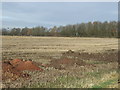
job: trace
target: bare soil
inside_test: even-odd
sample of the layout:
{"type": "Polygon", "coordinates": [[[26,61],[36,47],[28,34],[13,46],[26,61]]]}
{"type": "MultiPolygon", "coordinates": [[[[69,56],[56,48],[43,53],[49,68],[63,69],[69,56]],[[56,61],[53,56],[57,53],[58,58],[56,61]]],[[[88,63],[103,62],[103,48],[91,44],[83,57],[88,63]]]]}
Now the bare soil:
{"type": "Polygon", "coordinates": [[[13,60],[3,60],[2,63],[2,80],[11,79],[12,80],[16,80],[16,79],[21,77],[26,78],[28,78],[30,75],[26,73],[24,73],[21,71],[28,70],[34,70],[32,71],[37,70],[42,71],[44,70],[34,64],[34,62],[30,61],[24,61],[20,59],[15,59],[13,60]]]}
{"type": "MultiPolygon", "coordinates": [[[[4,88],[24,88],[22,87],[31,88],[47,88],[51,87],[53,88],[57,87],[62,88],[62,87],[67,88],[71,88],[69,87],[76,88],[88,88],[93,86],[91,85],[97,84],[108,81],[112,79],[117,79],[118,73],[117,75],[118,65],[118,57],[120,57],[120,55],[118,51],[118,40],[114,38],[84,38],[62,37],[28,37],[20,36],[22,37],[10,36],[11,37],[3,36],[2,38],[3,40],[2,45],[3,43],[2,50],[2,62],[1,60],[3,70],[2,79],[3,79],[2,86],[4,88]]],[[[115,81],[115,87],[117,87],[117,81],[115,81]]],[[[114,88],[114,87],[111,83],[111,87],[114,88]]]]}
{"type": "MultiPolygon", "coordinates": [[[[97,60],[107,62],[116,62],[118,59],[118,53],[116,52],[112,53],[114,52],[108,51],[110,52],[100,53],[83,53],[85,52],[81,53],[75,52],[71,50],[68,51],[63,53],[60,59],[54,59],[49,62],[49,64],[47,64],[43,65],[42,63],[38,63],[31,61],[28,60],[24,61],[20,59],[8,60],[3,60],[2,64],[3,72],[3,80],[10,78],[13,80],[18,79],[16,78],[21,77],[28,78],[30,75],[26,73],[22,73],[22,71],[27,70],[34,70],[32,71],[36,70],[43,71],[42,67],[41,69],[40,66],[47,67],[52,67],[56,69],[62,70],[75,65],[82,66],[86,66],[93,65],[95,64],[89,64],[84,61],[87,60],[97,60]],[[12,76],[9,75],[12,74],[12,76]]],[[[113,50],[111,51],[116,51],[114,50],[113,50]]]]}
{"type": "Polygon", "coordinates": [[[118,60],[118,52],[115,50],[105,51],[107,52],[101,53],[94,53],[82,52],[82,53],[71,51],[73,50],[69,50],[66,52],[62,53],[62,55],[60,59],[54,59],[50,61],[50,64],[46,64],[47,67],[54,67],[56,69],[61,69],[59,70],[64,69],[67,67],[75,65],[75,64],[79,66],[89,65],[93,65],[94,64],[89,64],[85,63],[85,60],[92,60],[103,61],[108,63],[109,62],[117,62],[118,60]]]}

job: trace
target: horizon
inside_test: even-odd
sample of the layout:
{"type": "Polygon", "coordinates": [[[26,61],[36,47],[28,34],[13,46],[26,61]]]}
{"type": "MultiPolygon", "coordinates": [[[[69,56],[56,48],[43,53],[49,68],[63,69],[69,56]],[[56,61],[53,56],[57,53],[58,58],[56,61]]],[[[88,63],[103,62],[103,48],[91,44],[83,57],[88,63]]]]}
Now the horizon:
{"type": "MultiPolygon", "coordinates": [[[[22,29],[25,28],[29,28],[42,27],[49,29],[53,28],[54,26],[50,27],[41,26],[39,25],[40,26],[28,27],[24,26],[26,27],[2,27],[2,29],[11,30],[9,29],[18,28],[22,29]]],[[[56,26],[55,27],[61,27],[59,26],[65,27],[63,26],[73,25],[82,24],[82,23],[86,24],[90,22],[92,23],[97,22],[102,22],[100,23],[109,22],[107,23],[112,22],[119,22],[117,21],[102,21],[104,22],[98,21],[92,21],[94,22],[89,21],[87,22],[84,23],[84,22],[79,23],[71,24],[64,25],[56,26]]]]}

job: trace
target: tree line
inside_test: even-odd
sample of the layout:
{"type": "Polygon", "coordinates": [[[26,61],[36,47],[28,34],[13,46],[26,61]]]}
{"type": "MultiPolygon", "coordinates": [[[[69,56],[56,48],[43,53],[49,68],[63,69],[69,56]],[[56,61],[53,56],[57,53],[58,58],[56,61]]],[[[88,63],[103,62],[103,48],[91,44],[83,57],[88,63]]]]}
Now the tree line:
{"type": "Polygon", "coordinates": [[[58,26],[60,27],[55,26],[51,28],[47,28],[42,26],[39,26],[31,28],[26,27],[24,28],[13,28],[9,30],[6,28],[2,28],[2,35],[18,36],[52,36],[67,37],[118,37],[118,23],[116,21],[106,22],[108,21],[103,22],[95,21],[96,22],[91,22],[78,24],[70,25],[62,26],[58,26]]]}

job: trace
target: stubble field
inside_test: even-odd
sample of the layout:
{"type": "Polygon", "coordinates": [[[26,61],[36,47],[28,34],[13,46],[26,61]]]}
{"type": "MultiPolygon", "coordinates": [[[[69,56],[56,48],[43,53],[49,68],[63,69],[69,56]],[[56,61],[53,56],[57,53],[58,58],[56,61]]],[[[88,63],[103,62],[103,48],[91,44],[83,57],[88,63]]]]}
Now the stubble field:
{"type": "Polygon", "coordinates": [[[4,88],[8,87],[15,88],[118,88],[118,39],[112,38],[90,38],[62,37],[46,37],[20,36],[2,36],[2,60],[8,60],[17,59],[30,60],[34,61],[38,63],[42,63],[42,64],[47,66],[45,67],[38,66],[44,70],[42,72],[38,71],[23,71],[31,75],[29,78],[19,78],[13,81],[13,80],[8,79],[3,81],[2,87],[4,88]]]}

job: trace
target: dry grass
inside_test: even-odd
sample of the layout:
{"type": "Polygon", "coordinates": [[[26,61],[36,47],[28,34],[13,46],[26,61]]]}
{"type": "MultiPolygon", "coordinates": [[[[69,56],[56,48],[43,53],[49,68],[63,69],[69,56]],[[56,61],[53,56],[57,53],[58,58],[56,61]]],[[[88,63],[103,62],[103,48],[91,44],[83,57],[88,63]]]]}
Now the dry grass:
{"type": "Polygon", "coordinates": [[[86,38],[64,37],[34,37],[16,36],[3,36],[2,39],[2,51],[4,54],[3,53],[3,57],[5,53],[8,56],[4,59],[9,58],[17,58],[30,59],[38,61],[40,58],[42,61],[42,62],[46,60],[51,60],[48,58],[53,57],[59,57],[61,53],[62,52],[69,51],[67,50],[79,51],[94,52],[92,53],[101,52],[107,50],[114,49],[118,49],[118,40],[114,38],[86,38]]]}
{"type": "MultiPolygon", "coordinates": [[[[70,50],[72,50],[76,52],[93,52],[91,53],[103,52],[107,50],[116,49],[118,49],[118,39],[112,38],[86,38],[66,37],[39,37],[13,36],[2,36],[3,43],[2,41],[3,48],[2,46],[3,59],[13,59],[17,58],[24,59],[31,59],[34,61],[38,62],[47,63],[52,59],[61,57],[61,53],[70,50]]],[[[94,64],[96,66],[75,66],[75,65],[70,67],[65,70],[61,70],[55,69],[51,67],[47,68],[44,68],[44,72],[36,72],[38,71],[33,72],[29,72],[32,76],[30,80],[18,79],[19,80],[13,82],[9,81],[4,82],[3,88],[4,87],[13,87],[18,88],[22,87],[33,88],[42,88],[40,87],[46,88],[50,87],[51,88],[63,88],[61,87],[70,88],[101,88],[118,88],[117,81],[118,76],[117,69],[117,62],[111,62],[107,63],[103,61],[101,62],[96,60],[94,61],[90,60],[86,60],[84,61],[90,64],[94,64]]]]}
{"type": "Polygon", "coordinates": [[[5,51],[9,50],[16,51],[23,51],[30,52],[28,51],[35,52],[57,52],[70,50],[70,49],[75,51],[78,50],[84,50],[88,52],[95,52],[101,50],[117,49],[118,47],[118,40],[114,38],[79,38],[71,37],[73,38],[67,37],[24,37],[20,36],[22,37],[14,36],[16,37],[8,36],[4,36],[2,37],[3,43],[3,49],[4,47],[3,52],[5,49],[5,51]]]}

